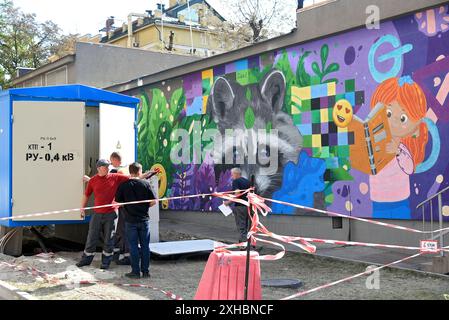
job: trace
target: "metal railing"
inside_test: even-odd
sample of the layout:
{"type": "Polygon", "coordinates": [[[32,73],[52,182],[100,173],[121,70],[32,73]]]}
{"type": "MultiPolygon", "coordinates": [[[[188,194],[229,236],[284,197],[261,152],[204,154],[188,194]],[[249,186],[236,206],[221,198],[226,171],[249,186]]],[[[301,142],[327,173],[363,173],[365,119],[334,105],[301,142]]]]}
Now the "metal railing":
{"type": "MultiPolygon", "coordinates": [[[[439,230],[443,229],[443,214],[442,195],[449,191],[449,187],[447,187],[440,191],[431,197],[417,205],[417,211],[420,207],[422,211],[423,228],[424,230],[425,222],[425,205],[428,204],[430,205],[430,223],[431,231],[435,230],[433,226],[434,224],[433,209],[433,200],[437,198],[438,206],[438,216],[439,230]]],[[[432,232],[431,240],[435,240],[435,239],[439,238],[439,242],[440,248],[444,248],[444,235],[449,233],[449,229],[445,231],[441,231],[436,235],[432,232]]],[[[444,257],[444,251],[440,251],[440,255],[444,257]]]]}

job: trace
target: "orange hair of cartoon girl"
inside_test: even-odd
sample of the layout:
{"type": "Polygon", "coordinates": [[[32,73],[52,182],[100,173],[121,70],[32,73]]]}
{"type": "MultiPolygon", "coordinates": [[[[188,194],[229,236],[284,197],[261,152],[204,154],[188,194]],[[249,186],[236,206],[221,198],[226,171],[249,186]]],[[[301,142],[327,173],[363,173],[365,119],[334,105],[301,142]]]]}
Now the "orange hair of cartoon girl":
{"type": "MultiPolygon", "coordinates": [[[[408,76],[400,78],[390,78],[379,85],[372,97],[371,104],[371,108],[375,107],[377,103],[381,102],[385,105],[389,105],[395,101],[400,104],[411,120],[415,122],[422,120],[426,116],[427,110],[427,103],[425,95],[422,89],[408,76]]],[[[419,126],[419,135],[416,137],[404,137],[401,141],[409,150],[413,159],[415,167],[424,161],[425,154],[425,150],[428,140],[428,129],[425,123],[421,122],[419,126]]]]}

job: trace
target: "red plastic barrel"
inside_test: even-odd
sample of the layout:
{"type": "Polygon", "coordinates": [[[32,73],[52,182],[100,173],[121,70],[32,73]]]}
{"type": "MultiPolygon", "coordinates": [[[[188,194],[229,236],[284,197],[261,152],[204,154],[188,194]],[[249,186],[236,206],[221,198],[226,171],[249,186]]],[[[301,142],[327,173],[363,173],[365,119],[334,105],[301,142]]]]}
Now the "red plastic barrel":
{"type": "MultiPolygon", "coordinates": [[[[197,300],[244,300],[245,275],[246,267],[246,252],[214,252],[210,255],[207,263],[194,299],[197,300]]],[[[259,256],[258,252],[251,252],[249,280],[248,296],[248,300],[262,300],[260,273],[260,261],[253,258],[259,256]]]]}

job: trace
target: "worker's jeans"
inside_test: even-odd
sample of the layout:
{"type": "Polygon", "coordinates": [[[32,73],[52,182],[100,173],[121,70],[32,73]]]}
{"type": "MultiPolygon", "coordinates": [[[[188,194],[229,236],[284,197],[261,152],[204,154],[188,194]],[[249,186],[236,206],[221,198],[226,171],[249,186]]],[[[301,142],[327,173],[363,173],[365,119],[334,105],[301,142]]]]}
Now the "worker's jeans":
{"type": "Polygon", "coordinates": [[[107,257],[112,256],[113,252],[113,244],[112,239],[115,232],[114,229],[115,224],[114,222],[117,217],[116,212],[112,212],[108,213],[91,213],[91,219],[89,225],[89,229],[84,253],[87,257],[95,254],[97,245],[100,238],[103,240],[103,256],[107,257]]]}
{"type": "Polygon", "coordinates": [[[123,254],[126,258],[129,254],[128,242],[126,238],[125,217],[126,212],[125,212],[123,207],[118,208],[118,219],[116,220],[115,233],[113,240],[114,244],[114,253],[123,254]]]}
{"type": "Polygon", "coordinates": [[[247,240],[248,228],[248,207],[244,206],[235,206],[233,210],[233,212],[238,232],[239,232],[239,242],[246,242],[247,240]]]}
{"type": "Polygon", "coordinates": [[[146,222],[134,223],[130,223],[126,222],[126,236],[127,236],[131,259],[132,273],[140,275],[140,272],[147,273],[149,272],[150,256],[150,251],[149,247],[150,241],[150,221],[144,221],[146,222]],[[140,250],[138,249],[140,244],[140,250]]]}

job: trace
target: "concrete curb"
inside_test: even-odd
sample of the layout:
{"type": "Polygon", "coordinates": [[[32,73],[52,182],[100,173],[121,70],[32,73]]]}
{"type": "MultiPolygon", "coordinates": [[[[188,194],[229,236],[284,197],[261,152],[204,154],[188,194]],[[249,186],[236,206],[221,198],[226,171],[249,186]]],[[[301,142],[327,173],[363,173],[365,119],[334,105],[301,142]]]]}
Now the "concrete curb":
{"type": "Polygon", "coordinates": [[[5,282],[0,280],[0,300],[37,300],[37,299],[28,293],[26,292],[21,291],[17,288],[5,282]]]}

